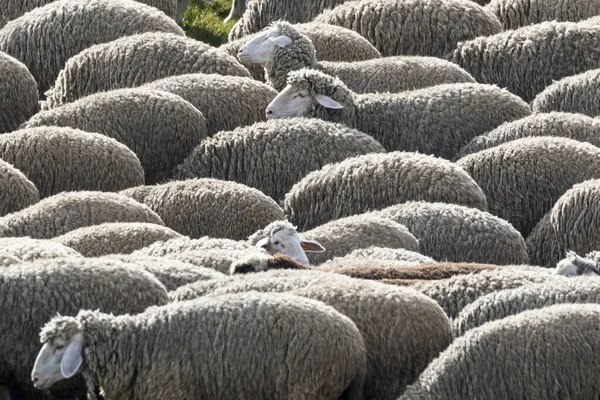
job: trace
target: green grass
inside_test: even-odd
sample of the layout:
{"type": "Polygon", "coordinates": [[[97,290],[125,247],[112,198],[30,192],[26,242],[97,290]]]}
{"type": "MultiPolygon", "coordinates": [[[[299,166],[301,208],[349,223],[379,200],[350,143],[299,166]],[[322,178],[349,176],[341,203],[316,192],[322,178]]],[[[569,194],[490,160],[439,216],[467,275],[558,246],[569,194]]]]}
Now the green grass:
{"type": "Polygon", "coordinates": [[[199,0],[192,0],[184,16],[183,23],[183,28],[188,36],[217,47],[227,42],[227,35],[235,23],[235,20],[225,24],[223,21],[229,14],[231,7],[232,0],[215,0],[212,4],[199,0]]]}

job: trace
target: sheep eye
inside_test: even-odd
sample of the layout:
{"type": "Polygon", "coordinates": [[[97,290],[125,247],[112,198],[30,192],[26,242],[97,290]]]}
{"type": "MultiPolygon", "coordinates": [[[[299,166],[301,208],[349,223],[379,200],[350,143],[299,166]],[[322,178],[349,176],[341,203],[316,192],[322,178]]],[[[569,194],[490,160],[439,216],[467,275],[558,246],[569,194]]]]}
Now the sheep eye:
{"type": "Polygon", "coordinates": [[[281,243],[278,241],[273,242],[274,245],[278,245],[281,243]]]}
{"type": "Polygon", "coordinates": [[[306,95],[302,93],[298,93],[297,96],[301,98],[307,97],[306,96],[306,95]]]}
{"type": "Polygon", "coordinates": [[[64,345],[57,345],[56,348],[56,350],[62,350],[64,347],[64,345]]]}

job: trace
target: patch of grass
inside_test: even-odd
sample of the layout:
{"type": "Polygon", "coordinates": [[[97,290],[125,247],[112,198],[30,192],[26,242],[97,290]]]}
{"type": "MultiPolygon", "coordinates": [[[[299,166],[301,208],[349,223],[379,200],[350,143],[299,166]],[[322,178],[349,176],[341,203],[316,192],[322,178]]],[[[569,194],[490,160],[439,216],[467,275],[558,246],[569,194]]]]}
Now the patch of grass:
{"type": "Polygon", "coordinates": [[[183,24],[183,28],[187,36],[191,37],[217,47],[227,42],[227,36],[236,21],[231,21],[224,23],[223,21],[229,14],[231,8],[232,0],[216,0],[212,3],[207,3],[201,0],[191,0],[190,4],[184,15],[183,24]]]}

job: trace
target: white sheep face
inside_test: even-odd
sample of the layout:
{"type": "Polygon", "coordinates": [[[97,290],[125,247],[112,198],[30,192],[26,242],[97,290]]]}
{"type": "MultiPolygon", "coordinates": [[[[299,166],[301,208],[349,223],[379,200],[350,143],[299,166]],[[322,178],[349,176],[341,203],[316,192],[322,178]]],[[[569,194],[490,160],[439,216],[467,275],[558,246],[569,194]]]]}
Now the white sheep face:
{"type": "Polygon", "coordinates": [[[269,119],[296,117],[307,115],[311,106],[315,102],[326,108],[333,109],[344,109],[343,105],[332,99],[328,96],[317,94],[313,96],[305,89],[299,89],[289,85],[278,94],[266,108],[266,117],[269,119]]]}
{"type": "Polygon", "coordinates": [[[276,47],[285,47],[293,43],[293,40],[287,36],[282,36],[279,28],[275,27],[268,28],[252,39],[239,49],[238,54],[239,60],[246,63],[250,63],[265,64],[276,47]]]}
{"type": "Polygon", "coordinates": [[[299,262],[308,265],[309,261],[306,255],[306,251],[311,252],[322,252],[326,249],[316,241],[311,241],[301,238],[295,230],[287,228],[284,228],[271,233],[270,236],[259,241],[255,246],[265,249],[270,255],[282,254],[290,256],[299,262]]]}
{"type": "Polygon", "coordinates": [[[557,275],[569,277],[582,276],[598,276],[598,270],[595,261],[590,259],[581,257],[573,252],[568,252],[567,257],[559,262],[553,272],[553,275],[557,275]]]}
{"type": "Polygon", "coordinates": [[[68,340],[61,338],[55,338],[50,342],[43,345],[36,359],[32,372],[32,383],[37,389],[46,390],[60,380],[67,379],[75,375],[81,366],[83,358],[82,357],[84,338],[82,333],[76,333],[68,340]]]}

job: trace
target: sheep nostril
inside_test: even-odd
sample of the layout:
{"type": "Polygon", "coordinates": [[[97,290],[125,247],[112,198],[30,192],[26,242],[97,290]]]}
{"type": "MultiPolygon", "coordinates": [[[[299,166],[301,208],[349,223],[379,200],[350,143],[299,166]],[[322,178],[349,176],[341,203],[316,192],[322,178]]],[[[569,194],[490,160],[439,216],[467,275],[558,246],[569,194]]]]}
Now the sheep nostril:
{"type": "Polygon", "coordinates": [[[33,383],[37,383],[39,380],[39,378],[37,377],[33,377],[32,380],[33,383]]]}

